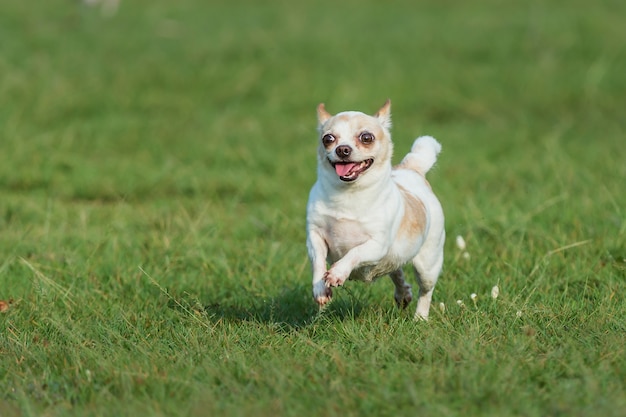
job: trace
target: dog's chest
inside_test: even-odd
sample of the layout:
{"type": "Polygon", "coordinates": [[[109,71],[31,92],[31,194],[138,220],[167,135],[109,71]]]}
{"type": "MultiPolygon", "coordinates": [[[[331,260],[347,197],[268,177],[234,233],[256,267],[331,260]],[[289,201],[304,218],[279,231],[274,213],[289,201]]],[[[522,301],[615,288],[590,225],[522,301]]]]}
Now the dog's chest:
{"type": "Polygon", "coordinates": [[[325,236],[329,251],[330,261],[334,262],[343,257],[350,249],[363,243],[371,237],[361,222],[352,219],[330,218],[326,220],[325,236]]]}

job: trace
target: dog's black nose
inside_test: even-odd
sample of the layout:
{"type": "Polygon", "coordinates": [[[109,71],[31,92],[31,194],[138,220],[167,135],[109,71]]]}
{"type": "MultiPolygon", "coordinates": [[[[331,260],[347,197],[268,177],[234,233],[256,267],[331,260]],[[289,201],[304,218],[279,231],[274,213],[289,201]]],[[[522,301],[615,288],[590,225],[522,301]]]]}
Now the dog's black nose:
{"type": "Polygon", "coordinates": [[[347,145],[340,145],[335,149],[335,153],[341,158],[345,158],[349,157],[352,151],[351,147],[347,145]]]}

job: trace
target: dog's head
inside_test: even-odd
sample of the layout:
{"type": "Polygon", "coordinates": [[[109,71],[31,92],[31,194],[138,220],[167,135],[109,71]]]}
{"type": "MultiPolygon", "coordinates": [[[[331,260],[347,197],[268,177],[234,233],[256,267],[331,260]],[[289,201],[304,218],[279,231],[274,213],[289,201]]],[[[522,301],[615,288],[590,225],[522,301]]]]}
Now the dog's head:
{"type": "Polygon", "coordinates": [[[353,183],[364,177],[375,177],[383,171],[389,171],[393,147],[389,131],[391,126],[390,101],[388,100],[375,115],[371,116],[360,112],[350,111],[338,113],[334,116],[327,112],[323,103],[317,107],[319,136],[318,161],[321,175],[325,176],[337,183],[353,183]]]}

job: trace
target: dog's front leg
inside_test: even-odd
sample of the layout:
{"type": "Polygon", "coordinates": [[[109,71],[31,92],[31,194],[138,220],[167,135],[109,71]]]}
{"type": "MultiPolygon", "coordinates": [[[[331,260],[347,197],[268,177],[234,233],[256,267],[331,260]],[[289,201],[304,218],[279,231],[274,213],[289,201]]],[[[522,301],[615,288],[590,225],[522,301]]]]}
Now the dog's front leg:
{"type": "Polygon", "coordinates": [[[313,230],[309,230],[307,237],[307,245],[310,262],[312,267],[313,283],[313,296],[316,302],[322,307],[332,299],[332,290],[326,284],[323,279],[326,273],[326,259],[328,252],[328,247],[323,237],[318,233],[313,230]]]}
{"type": "Polygon", "coordinates": [[[388,249],[373,239],[368,241],[349,250],[341,259],[334,263],[326,273],[323,278],[327,286],[334,287],[343,285],[354,269],[360,266],[377,263],[386,253],[388,249]]]}

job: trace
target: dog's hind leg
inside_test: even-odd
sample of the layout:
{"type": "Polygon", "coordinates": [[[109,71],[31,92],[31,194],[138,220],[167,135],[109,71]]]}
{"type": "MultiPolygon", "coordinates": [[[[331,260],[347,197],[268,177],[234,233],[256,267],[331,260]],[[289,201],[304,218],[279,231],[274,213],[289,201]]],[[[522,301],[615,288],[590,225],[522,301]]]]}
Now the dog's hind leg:
{"type": "Polygon", "coordinates": [[[395,286],[394,298],[398,307],[404,309],[409,305],[413,298],[412,294],[411,287],[405,280],[403,270],[400,268],[390,273],[390,276],[395,286]]]}
{"type": "Polygon", "coordinates": [[[419,292],[417,304],[417,308],[415,314],[415,319],[427,320],[429,313],[433,292],[440,273],[442,268],[443,260],[443,251],[441,250],[438,254],[427,256],[421,252],[413,260],[413,264],[419,288],[419,292]]]}
{"type": "Polygon", "coordinates": [[[415,319],[427,320],[429,313],[434,287],[443,268],[445,235],[443,211],[439,202],[433,198],[429,198],[427,204],[431,219],[429,231],[425,241],[417,255],[412,260],[419,288],[419,293],[415,315],[415,319]]]}

